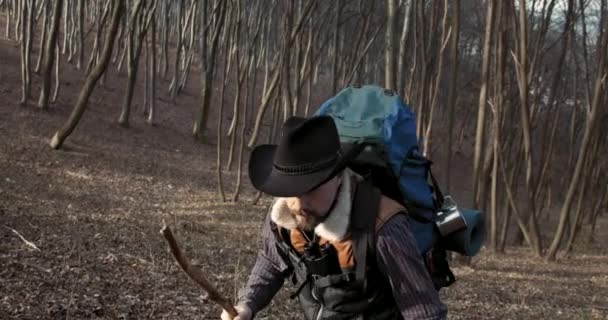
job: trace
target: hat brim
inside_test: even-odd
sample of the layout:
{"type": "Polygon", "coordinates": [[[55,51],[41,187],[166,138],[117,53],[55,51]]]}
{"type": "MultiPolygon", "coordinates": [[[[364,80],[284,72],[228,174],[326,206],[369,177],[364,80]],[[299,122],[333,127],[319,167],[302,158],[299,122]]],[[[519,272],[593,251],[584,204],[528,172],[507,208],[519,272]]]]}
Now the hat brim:
{"type": "Polygon", "coordinates": [[[363,150],[366,145],[365,143],[358,143],[353,146],[349,147],[344,155],[338,159],[335,165],[316,172],[304,175],[297,175],[281,173],[274,168],[274,156],[277,149],[277,145],[261,145],[254,148],[251,153],[248,170],[250,179],[254,187],[258,190],[276,197],[295,197],[300,196],[316,188],[330,179],[347,167],[349,163],[357,157],[363,150]]]}
{"type": "Polygon", "coordinates": [[[338,160],[335,165],[316,172],[303,175],[285,174],[275,169],[273,163],[274,157],[277,147],[276,145],[261,145],[252,150],[249,163],[249,177],[254,187],[259,190],[272,196],[279,197],[294,197],[302,195],[315,188],[332,177],[345,167],[344,161],[338,160]]]}

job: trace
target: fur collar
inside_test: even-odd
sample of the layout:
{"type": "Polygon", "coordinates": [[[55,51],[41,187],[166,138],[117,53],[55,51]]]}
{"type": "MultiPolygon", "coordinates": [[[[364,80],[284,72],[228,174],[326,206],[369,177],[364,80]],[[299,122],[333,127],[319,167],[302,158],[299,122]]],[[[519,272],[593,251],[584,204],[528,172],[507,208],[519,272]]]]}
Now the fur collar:
{"type": "MultiPolygon", "coordinates": [[[[339,190],[338,199],[333,209],[325,220],[315,227],[315,234],[320,237],[332,241],[340,241],[344,239],[347,233],[349,224],[352,205],[352,186],[353,184],[350,170],[345,170],[343,174],[342,185],[339,190]]],[[[271,218],[274,223],[281,227],[288,229],[295,229],[297,225],[288,204],[288,198],[276,198],[271,209],[271,218]]]]}

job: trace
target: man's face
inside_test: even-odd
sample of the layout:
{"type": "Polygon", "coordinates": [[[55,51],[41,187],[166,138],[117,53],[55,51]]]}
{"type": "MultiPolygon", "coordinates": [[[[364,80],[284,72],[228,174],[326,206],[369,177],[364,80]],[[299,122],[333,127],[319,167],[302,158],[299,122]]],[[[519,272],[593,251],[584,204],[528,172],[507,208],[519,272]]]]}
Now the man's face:
{"type": "Polygon", "coordinates": [[[314,229],[322,220],[328,212],[336,196],[337,191],[341,181],[341,175],[338,175],[327,182],[301,196],[297,197],[288,198],[287,201],[288,206],[293,214],[299,228],[309,231],[314,229]]]}

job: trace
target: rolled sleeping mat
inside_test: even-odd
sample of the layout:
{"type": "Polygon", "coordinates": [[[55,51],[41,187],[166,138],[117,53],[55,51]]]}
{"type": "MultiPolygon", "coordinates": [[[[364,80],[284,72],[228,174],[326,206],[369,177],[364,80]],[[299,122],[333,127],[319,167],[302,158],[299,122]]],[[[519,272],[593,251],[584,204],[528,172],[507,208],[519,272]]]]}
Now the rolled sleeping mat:
{"type": "Polygon", "coordinates": [[[460,210],[466,222],[467,227],[444,237],[442,242],[445,249],[447,250],[454,251],[466,256],[473,256],[478,253],[485,239],[485,225],[481,211],[463,208],[460,210]]]}

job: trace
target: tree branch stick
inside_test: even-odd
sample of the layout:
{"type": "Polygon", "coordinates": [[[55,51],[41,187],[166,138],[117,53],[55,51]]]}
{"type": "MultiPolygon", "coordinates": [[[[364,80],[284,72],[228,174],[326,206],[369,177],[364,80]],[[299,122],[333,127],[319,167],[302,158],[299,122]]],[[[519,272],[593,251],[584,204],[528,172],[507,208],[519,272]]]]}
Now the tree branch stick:
{"type": "Polygon", "coordinates": [[[183,254],[170,228],[163,223],[163,227],[160,231],[167,241],[170,247],[171,252],[178,263],[185,273],[201,287],[208,294],[208,298],[218,304],[233,317],[238,316],[238,313],[231,302],[227,299],[207,280],[201,270],[192,266],[188,260],[183,254]]]}
{"type": "Polygon", "coordinates": [[[28,246],[38,251],[41,251],[35,244],[29,241],[22,236],[19,232],[14,229],[4,225],[2,226],[10,230],[14,233],[28,246]]]}

